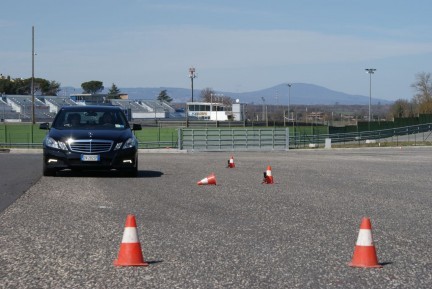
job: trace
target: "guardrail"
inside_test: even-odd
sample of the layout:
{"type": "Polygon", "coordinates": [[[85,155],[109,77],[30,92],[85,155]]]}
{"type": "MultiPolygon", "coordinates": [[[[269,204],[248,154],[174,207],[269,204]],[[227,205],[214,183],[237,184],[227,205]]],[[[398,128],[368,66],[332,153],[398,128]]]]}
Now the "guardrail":
{"type": "Polygon", "coordinates": [[[179,149],[212,151],[217,150],[221,151],[232,150],[288,150],[289,148],[289,128],[258,129],[238,128],[234,129],[183,129],[179,130],[179,143],[178,145],[179,149]]]}

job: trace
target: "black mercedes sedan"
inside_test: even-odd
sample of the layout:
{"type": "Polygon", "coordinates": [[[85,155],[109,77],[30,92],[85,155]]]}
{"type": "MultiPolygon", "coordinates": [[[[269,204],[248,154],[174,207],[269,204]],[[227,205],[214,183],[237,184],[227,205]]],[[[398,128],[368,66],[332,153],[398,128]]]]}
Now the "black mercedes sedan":
{"type": "Polygon", "coordinates": [[[51,128],[48,123],[40,123],[40,129],[46,129],[48,132],[43,142],[43,176],[55,176],[57,171],[65,169],[78,170],[110,170],[114,169],[124,172],[129,176],[137,176],[138,172],[138,142],[132,130],[141,130],[141,125],[137,124],[130,126],[122,109],[116,106],[84,106],[70,106],[61,108],[54,119],[51,128]]]}

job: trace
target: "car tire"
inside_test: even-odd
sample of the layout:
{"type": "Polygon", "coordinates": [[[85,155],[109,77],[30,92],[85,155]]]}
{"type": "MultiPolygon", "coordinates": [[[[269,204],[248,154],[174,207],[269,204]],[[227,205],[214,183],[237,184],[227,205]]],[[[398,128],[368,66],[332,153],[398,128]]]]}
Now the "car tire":
{"type": "Polygon", "coordinates": [[[123,172],[125,176],[130,177],[138,177],[138,163],[137,161],[135,167],[132,167],[134,168],[124,170],[124,172],[123,172]]]}
{"type": "Polygon", "coordinates": [[[138,171],[133,169],[127,169],[129,170],[125,170],[121,173],[123,173],[123,176],[128,177],[137,177],[138,175],[138,171]]]}
{"type": "Polygon", "coordinates": [[[43,176],[56,176],[56,170],[51,168],[47,168],[45,163],[44,162],[43,169],[43,176]]]}

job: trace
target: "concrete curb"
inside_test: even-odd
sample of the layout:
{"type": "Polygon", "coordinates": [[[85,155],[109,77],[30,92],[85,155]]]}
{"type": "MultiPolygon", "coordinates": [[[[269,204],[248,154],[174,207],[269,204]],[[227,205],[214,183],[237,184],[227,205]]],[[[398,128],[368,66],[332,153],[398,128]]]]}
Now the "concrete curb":
{"type": "Polygon", "coordinates": [[[17,148],[11,148],[9,151],[9,153],[16,154],[42,154],[43,152],[43,150],[41,149],[35,149],[17,148]]]}

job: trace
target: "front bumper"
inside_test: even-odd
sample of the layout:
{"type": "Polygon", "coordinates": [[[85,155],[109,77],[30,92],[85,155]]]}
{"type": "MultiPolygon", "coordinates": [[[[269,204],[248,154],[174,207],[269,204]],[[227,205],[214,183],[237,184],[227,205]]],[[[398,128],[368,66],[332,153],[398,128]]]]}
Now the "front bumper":
{"type": "Polygon", "coordinates": [[[47,169],[53,169],[57,170],[68,169],[77,169],[100,170],[107,170],[114,169],[118,170],[125,169],[132,169],[137,166],[138,158],[138,152],[136,148],[122,149],[96,154],[100,156],[98,161],[82,161],[81,158],[82,153],[73,152],[60,150],[47,147],[43,147],[43,158],[44,164],[47,169]]]}

